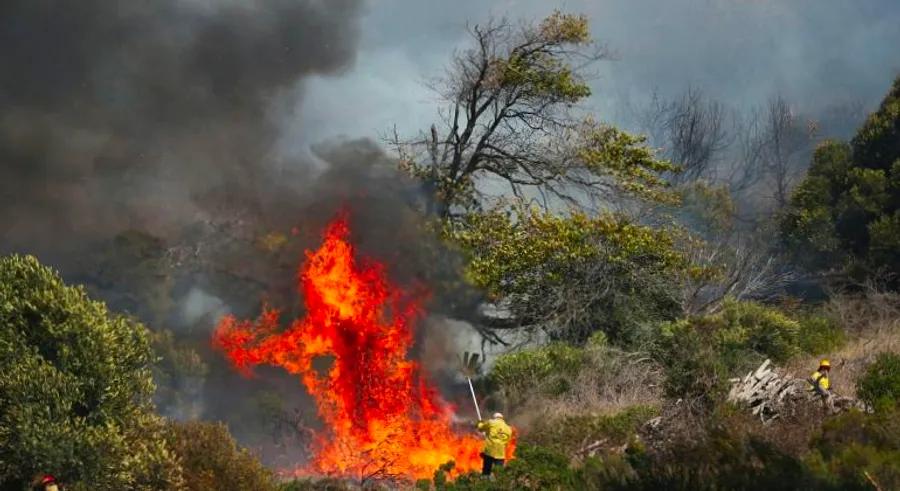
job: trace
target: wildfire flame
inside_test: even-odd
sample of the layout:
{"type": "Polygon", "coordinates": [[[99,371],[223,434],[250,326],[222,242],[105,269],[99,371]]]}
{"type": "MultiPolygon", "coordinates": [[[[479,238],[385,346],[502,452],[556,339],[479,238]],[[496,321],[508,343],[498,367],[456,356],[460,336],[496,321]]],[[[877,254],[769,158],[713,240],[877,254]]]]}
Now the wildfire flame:
{"type": "Polygon", "coordinates": [[[279,311],[267,307],[256,321],[241,321],[229,316],[220,322],[214,335],[214,345],[224,351],[235,367],[247,375],[253,366],[263,364],[276,365],[298,376],[315,401],[324,429],[315,433],[312,443],[313,454],[310,463],[297,469],[297,474],[317,474],[359,479],[386,477],[429,478],[440,465],[453,460],[457,471],[466,472],[480,467],[481,439],[473,434],[456,434],[451,427],[452,406],[445,401],[421,372],[419,364],[406,356],[413,342],[413,327],[420,310],[416,302],[403,299],[402,291],[388,283],[381,263],[368,261],[362,266],[356,263],[352,246],[348,241],[349,229],[346,217],[342,215],[329,225],[319,250],[306,252],[306,263],[299,268],[298,281],[307,309],[307,317],[295,320],[285,331],[278,330],[279,311]],[[321,374],[313,368],[313,359],[326,356],[333,360],[327,373],[321,374]]]}

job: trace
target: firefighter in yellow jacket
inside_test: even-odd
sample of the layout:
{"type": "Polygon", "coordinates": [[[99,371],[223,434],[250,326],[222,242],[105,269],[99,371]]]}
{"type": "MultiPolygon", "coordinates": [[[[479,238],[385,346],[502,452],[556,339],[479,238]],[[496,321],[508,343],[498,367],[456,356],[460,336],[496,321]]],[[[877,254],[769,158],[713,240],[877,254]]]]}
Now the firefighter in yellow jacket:
{"type": "Polygon", "coordinates": [[[818,370],[811,375],[809,381],[812,391],[823,397],[827,397],[830,393],[830,379],[829,381],[830,364],[829,360],[824,359],[820,362],[818,370]]]}
{"type": "Polygon", "coordinates": [[[483,421],[479,421],[477,425],[478,430],[485,434],[485,445],[481,455],[483,460],[482,476],[490,476],[494,466],[503,466],[506,456],[506,449],[512,437],[512,429],[504,420],[504,416],[500,413],[494,413],[491,420],[483,421]]]}
{"type": "Polygon", "coordinates": [[[826,358],[820,361],[818,370],[812,374],[808,380],[811,387],[811,391],[822,399],[824,409],[830,413],[835,413],[834,401],[831,390],[831,386],[829,377],[830,369],[830,362],[826,358]]]}

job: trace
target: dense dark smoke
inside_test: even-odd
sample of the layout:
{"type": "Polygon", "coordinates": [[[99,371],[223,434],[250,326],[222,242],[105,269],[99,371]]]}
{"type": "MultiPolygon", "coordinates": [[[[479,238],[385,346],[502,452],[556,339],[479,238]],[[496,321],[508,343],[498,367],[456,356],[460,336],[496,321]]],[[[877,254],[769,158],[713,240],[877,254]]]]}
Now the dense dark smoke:
{"type": "Polygon", "coordinates": [[[264,297],[294,316],[299,303],[292,282],[304,248],[316,246],[323,226],[341,208],[349,209],[361,247],[389,262],[406,253],[405,268],[391,268],[413,283],[427,270],[411,251],[420,246],[413,220],[408,204],[415,199],[415,186],[397,177],[395,167],[373,143],[362,141],[318,145],[302,162],[285,159],[275,151],[277,139],[302,137],[303,128],[291,127],[297,135],[285,135],[280,122],[301,103],[303,82],[309,75],[336,74],[355,61],[361,0],[160,0],[149,2],[90,0],[75,2],[12,0],[0,3],[0,191],[0,252],[33,253],[115,309],[135,315],[154,329],[167,328],[177,332],[172,350],[190,347],[201,352],[208,371],[178,363],[179,357],[166,350],[158,378],[160,411],[171,416],[225,419],[244,443],[263,445],[289,429],[290,409],[302,405],[297,381],[276,373],[252,382],[241,382],[217,354],[208,352],[208,334],[221,314],[255,315],[264,297]]]}
{"type": "Polygon", "coordinates": [[[334,73],[351,64],[356,48],[360,0],[254,0],[250,1],[162,0],[150,2],[91,0],[76,2],[12,0],[0,4],[0,107],[0,224],[0,249],[59,255],[61,248],[135,227],[164,237],[181,225],[217,214],[223,205],[258,201],[269,183],[280,180],[270,152],[277,134],[272,115],[276,106],[297,104],[297,86],[307,75],[334,73]]]}

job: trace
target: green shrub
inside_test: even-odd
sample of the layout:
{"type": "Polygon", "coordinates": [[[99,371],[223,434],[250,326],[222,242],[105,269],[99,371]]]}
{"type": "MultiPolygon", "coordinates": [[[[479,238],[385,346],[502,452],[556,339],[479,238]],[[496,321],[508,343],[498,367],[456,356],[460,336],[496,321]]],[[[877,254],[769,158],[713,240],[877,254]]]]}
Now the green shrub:
{"type": "Polygon", "coordinates": [[[656,346],[654,356],[666,367],[663,385],[665,394],[674,399],[686,399],[697,402],[703,406],[712,407],[721,397],[725,390],[725,382],[729,375],[729,368],[723,360],[722,354],[706,333],[687,320],[662,325],[660,338],[656,346]]]}
{"type": "Polygon", "coordinates": [[[807,458],[810,467],[826,480],[841,489],[872,489],[872,479],[883,489],[900,489],[900,411],[893,409],[874,414],[867,414],[857,411],[850,412],[828,420],[823,424],[822,432],[814,441],[814,450],[807,458]]]}
{"type": "Polygon", "coordinates": [[[601,490],[636,489],[640,477],[632,463],[634,451],[630,448],[625,455],[607,455],[600,457],[596,456],[586,458],[580,470],[580,479],[582,483],[581,489],[601,490]]]}
{"type": "Polygon", "coordinates": [[[277,488],[272,474],[251,454],[245,449],[239,447],[224,424],[194,421],[185,423],[173,422],[168,425],[167,438],[170,447],[179,458],[186,480],[186,491],[204,491],[212,489],[238,489],[250,491],[273,491],[277,488]]]}
{"type": "Polygon", "coordinates": [[[767,357],[777,362],[785,361],[801,352],[801,323],[792,319],[779,310],[756,303],[726,300],[721,311],[715,314],[663,324],[654,351],[655,356],[666,368],[665,392],[671,397],[696,399],[713,405],[720,398],[728,378],[755,367],[767,357]]]}
{"type": "Polygon", "coordinates": [[[453,482],[446,482],[436,476],[435,485],[437,490],[460,491],[528,490],[567,490],[584,489],[580,484],[580,473],[569,465],[569,458],[565,455],[546,448],[522,444],[516,451],[516,458],[494,472],[494,480],[486,480],[478,473],[471,473],[460,476],[453,482]]]}
{"type": "Polygon", "coordinates": [[[505,354],[498,358],[489,375],[492,382],[509,396],[514,399],[536,388],[540,389],[545,393],[552,395],[563,393],[568,389],[571,379],[578,370],[584,358],[584,354],[581,349],[561,343],[552,343],[542,347],[505,354]]]}
{"type": "Polygon", "coordinates": [[[813,355],[818,355],[834,351],[842,346],[846,341],[846,336],[844,331],[837,322],[828,317],[820,315],[807,315],[800,319],[799,341],[799,348],[804,352],[813,355]]]}
{"type": "Polygon", "coordinates": [[[658,490],[766,490],[827,489],[807,468],[801,460],[778,449],[769,443],[728,428],[713,428],[705,437],[694,441],[674,442],[666,452],[658,455],[637,455],[630,459],[638,477],[620,489],[658,490]]]}
{"type": "Polygon", "coordinates": [[[51,473],[66,483],[68,489],[109,489],[156,490],[181,488],[181,473],[163,437],[163,422],[154,412],[151,399],[154,389],[151,374],[153,355],[145,328],[131,319],[110,313],[104,304],[89,299],[82,288],[66,286],[57,273],[41,265],[34,257],[12,256],[0,258],[0,429],[0,489],[14,488],[30,480],[35,473],[51,473]]]}
{"type": "Polygon", "coordinates": [[[632,491],[639,490],[759,490],[803,490],[854,489],[845,485],[847,481],[832,485],[828,480],[814,474],[804,461],[778,450],[770,444],[728,429],[716,429],[698,441],[673,442],[667,452],[649,454],[640,449],[628,448],[623,455],[611,454],[587,458],[582,464],[572,463],[567,455],[546,448],[523,445],[518,458],[496,472],[493,480],[486,480],[476,473],[461,476],[455,481],[434,486],[436,490],[483,491],[548,489],[553,490],[583,490],[588,489],[632,491]]]}
{"type": "Polygon", "coordinates": [[[598,330],[589,336],[586,345],[590,348],[601,348],[609,346],[609,341],[608,337],[604,331],[598,330]]]}
{"type": "Polygon", "coordinates": [[[615,414],[609,415],[582,415],[557,418],[550,417],[542,419],[520,440],[524,443],[537,445],[570,454],[576,451],[585,444],[597,441],[605,441],[608,446],[620,446],[628,442],[633,438],[640,426],[660,412],[657,408],[646,406],[634,406],[615,414]]]}
{"type": "MultiPolygon", "coordinates": [[[[800,324],[779,310],[753,302],[741,302],[727,299],[721,313],[711,319],[716,328],[715,336],[720,346],[726,350],[728,354],[743,356],[750,352],[754,352],[777,361],[784,361],[799,353],[798,347],[800,324]]],[[[738,361],[732,361],[731,365],[738,365],[738,361]]]]}
{"type": "Polygon", "coordinates": [[[875,362],[870,365],[865,373],[857,382],[857,392],[860,398],[872,407],[879,409],[886,409],[897,406],[900,401],[900,354],[892,353],[880,353],[875,362]]]}

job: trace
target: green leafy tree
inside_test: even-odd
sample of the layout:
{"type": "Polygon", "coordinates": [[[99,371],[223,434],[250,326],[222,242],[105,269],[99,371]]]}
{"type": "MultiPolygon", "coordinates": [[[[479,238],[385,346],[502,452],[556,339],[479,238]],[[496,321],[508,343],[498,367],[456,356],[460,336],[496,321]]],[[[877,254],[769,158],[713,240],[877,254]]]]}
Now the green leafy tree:
{"type": "Polygon", "coordinates": [[[656,230],[636,224],[621,216],[605,214],[593,218],[577,211],[567,215],[552,214],[533,207],[515,206],[515,214],[497,209],[465,215],[460,223],[447,226],[448,238],[459,245],[469,262],[466,271],[469,281],[486,291],[490,299],[504,311],[504,315],[486,316],[481,320],[487,334],[494,337],[505,329],[521,329],[544,332],[556,339],[582,343],[595,331],[604,331],[612,342],[629,342],[636,336],[638,326],[644,321],[672,319],[680,313],[678,288],[674,284],[689,265],[675,246],[675,230],[656,230]]]}
{"type": "Polygon", "coordinates": [[[605,197],[612,191],[622,191],[656,199],[666,198],[665,185],[659,174],[676,169],[667,162],[656,159],[641,137],[631,135],[577,114],[573,108],[592,93],[580,68],[606,55],[592,43],[586,17],[557,12],[538,23],[518,26],[502,21],[472,28],[473,46],[455,58],[445,79],[438,83],[437,91],[447,108],[442,114],[441,130],[436,126],[419,138],[404,140],[395,135],[390,142],[395,145],[404,169],[424,182],[433,195],[439,216],[448,217],[456,211],[478,208],[484,201],[479,185],[490,181],[517,196],[540,194],[546,198],[578,203],[605,197]]]}
{"type": "Polygon", "coordinates": [[[882,169],[887,165],[893,165],[900,156],[900,77],[898,77],[878,110],[870,114],[852,141],[856,163],[865,168],[882,169]]]}
{"type": "Polygon", "coordinates": [[[55,272],[41,265],[34,257],[13,255],[0,259],[0,428],[0,489],[19,489],[37,473],[47,472],[59,477],[71,489],[178,489],[181,484],[181,474],[175,458],[163,439],[161,419],[154,414],[151,399],[154,389],[151,374],[153,355],[145,328],[129,318],[111,314],[103,304],[89,299],[82,288],[67,287],[55,272]]]}
{"type": "Polygon", "coordinates": [[[900,273],[900,128],[900,78],[898,78],[878,110],[870,115],[850,144],[833,141],[824,142],[816,151],[808,175],[793,193],[790,206],[781,223],[782,237],[799,261],[814,270],[833,270],[845,273],[857,282],[887,276],[890,285],[897,287],[900,273]]]}

